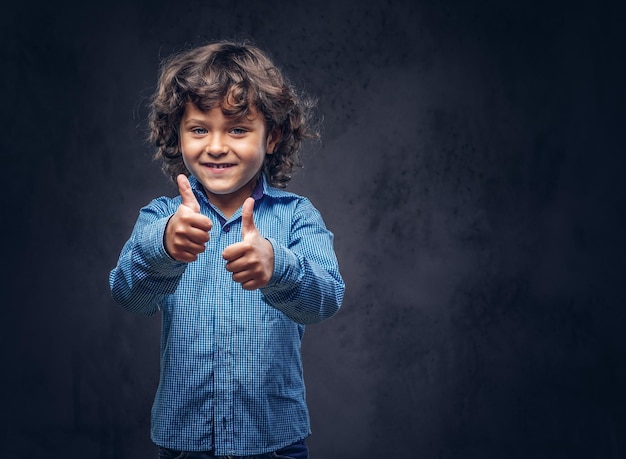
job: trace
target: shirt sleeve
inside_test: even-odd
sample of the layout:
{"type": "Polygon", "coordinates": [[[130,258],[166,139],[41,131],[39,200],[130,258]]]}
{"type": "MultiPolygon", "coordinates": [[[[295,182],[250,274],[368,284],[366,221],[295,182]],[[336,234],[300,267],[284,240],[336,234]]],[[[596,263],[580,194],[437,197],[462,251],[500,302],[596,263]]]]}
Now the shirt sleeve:
{"type": "Polygon", "coordinates": [[[308,200],[303,200],[296,211],[291,226],[291,235],[287,246],[279,244],[274,238],[267,238],[274,248],[274,272],[269,284],[260,290],[267,301],[296,322],[306,324],[319,322],[333,316],[340,309],[345,289],[345,284],[339,272],[337,259],[333,247],[333,235],[326,227],[320,214],[308,200]]]}
{"type": "Polygon", "coordinates": [[[161,300],[167,295],[175,291],[182,275],[186,268],[186,263],[177,261],[170,257],[167,253],[164,246],[163,237],[167,223],[171,215],[165,202],[155,200],[141,210],[131,236],[122,249],[117,265],[111,272],[109,278],[111,293],[114,300],[131,312],[147,315],[152,315],[160,309],[161,300]]]}

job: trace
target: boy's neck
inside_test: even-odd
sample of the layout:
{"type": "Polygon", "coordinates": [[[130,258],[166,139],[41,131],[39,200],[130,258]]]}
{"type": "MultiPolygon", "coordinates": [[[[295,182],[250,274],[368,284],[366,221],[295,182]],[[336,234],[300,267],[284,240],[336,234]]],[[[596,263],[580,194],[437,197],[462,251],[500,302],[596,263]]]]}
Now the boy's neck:
{"type": "Polygon", "coordinates": [[[233,193],[227,194],[215,194],[208,191],[200,184],[210,203],[222,212],[226,220],[230,219],[234,214],[243,204],[246,199],[251,196],[258,200],[259,194],[262,193],[262,181],[259,174],[243,187],[233,193]]]}

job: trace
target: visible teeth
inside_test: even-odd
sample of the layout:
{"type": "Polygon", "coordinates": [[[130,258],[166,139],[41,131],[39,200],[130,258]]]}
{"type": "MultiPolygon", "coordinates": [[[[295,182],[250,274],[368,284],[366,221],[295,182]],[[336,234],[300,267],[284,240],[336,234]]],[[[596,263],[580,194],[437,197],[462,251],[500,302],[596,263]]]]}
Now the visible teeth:
{"type": "Polygon", "coordinates": [[[212,165],[211,166],[211,167],[218,168],[225,168],[230,166],[227,164],[214,164],[212,165]]]}

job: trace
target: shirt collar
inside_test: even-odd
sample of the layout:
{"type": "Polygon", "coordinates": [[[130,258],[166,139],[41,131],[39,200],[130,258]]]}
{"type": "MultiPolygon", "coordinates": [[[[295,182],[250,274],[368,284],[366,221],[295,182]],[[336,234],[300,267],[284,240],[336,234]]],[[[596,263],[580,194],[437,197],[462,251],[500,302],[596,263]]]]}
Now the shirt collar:
{"type": "Polygon", "coordinates": [[[265,185],[265,174],[261,173],[253,191],[251,195],[251,197],[253,197],[255,201],[259,200],[265,193],[266,192],[265,185]]]}

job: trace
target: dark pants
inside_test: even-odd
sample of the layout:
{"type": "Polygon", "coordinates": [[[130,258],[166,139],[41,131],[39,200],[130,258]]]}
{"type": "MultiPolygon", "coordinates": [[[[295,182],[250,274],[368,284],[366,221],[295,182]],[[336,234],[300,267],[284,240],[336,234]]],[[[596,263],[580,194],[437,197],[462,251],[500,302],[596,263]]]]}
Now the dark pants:
{"type": "Polygon", "coordinates": [[[215,456],[211,451],[201,452],[190,452],[173,450],[161,447],[159,449],[159,459],[246,459],[308,459],[308,449],[303,440],[280,450],[275,452],[257,455],[247,456],[215,456]]]}

